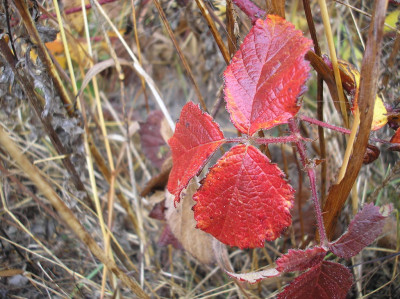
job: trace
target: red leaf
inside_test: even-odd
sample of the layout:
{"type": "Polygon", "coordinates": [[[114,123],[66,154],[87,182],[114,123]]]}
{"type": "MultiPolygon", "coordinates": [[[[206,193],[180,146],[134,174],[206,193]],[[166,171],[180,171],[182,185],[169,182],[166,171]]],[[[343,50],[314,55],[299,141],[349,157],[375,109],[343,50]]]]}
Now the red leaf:
{"type": "Polygon", "coordinates": [[[227,274],[233,278],[238,280],[247,282],[251,284],[253,284],[267,278],[279,276],[281,273],[274,268],[273,268],[265,270],[256,272],[242,273],[234,273],[226,271],[227,274]]]}
{"type": "Polygon", "coordinates": [[[212,155],[225,140],[223,134],[216,123],[212,119],[210,115],[202,112],[198,106],[189,101],[182,109],[181,115],[174,134],[168,142],[172,151],[173,167],[171,171],[167,187],[168,191],[175,196],[175,201],[179,202],[181,191],[186,187],[189,182],[204,166],[212,155]]]}
{"type": "Polygon", "coordinates": [[[151,111],[145,123],[140,123],[140,128],[139,132],[141,140],[143,151],[146,156],[156,167],[161,168],[163,162],[167,157],[169,155],[169,151],[166,142],[165,142],[160,130],[161,128],[161,123],[164,117],[161,111],[151,111]]]}
{"type": "Polygon", "coordinates": [[[223,243],[232,246],[237,246],[241,248],[264,247],[264,240],[275,240],[285,228],[291,224],[291,216],[289,210],[293,204],[293,188],[285,181],[283,172],[255,147],[241,144],[234,147],[221,158],[210,170],[193,199],[198,203],[193,207],[197,223],[197,227],[211,234],[223,243]]]}
{"type": "Polygon", "coordinates": [[[330,250],[339,257],[345,258],[349,258],[358,254],[362,249],[370,244],[381,234],[386,218],[379,211],[379,207],[371,203],[364,206],[362,210],[358,212],[350,224],[347,232],[342,235],[339,239],[329,245],[330,250]]]}
{"type": "Polygon", "coordinates": [[[326,261],[324,261],[298,277],[288,286],[287,286],[283,292],[279,294],[277,298],[280,299],[286,298],[291,299],[338,299],[346,298],[346,296],[353,283],[353,278],[351,273],[347,268],[340,264],[326,261]]]}
{"type": "Polygon", "coordinates": [[[327,252],[324,248],[320,247],[315,247],[305,250],[289,250],[288,254],[281,256],[276,262],[278,271],[283,272],[303,271],[316,265],[323,261],[324,257],[326,256],[327,252]]]}
{"type": "Polygon", "coordinates": [[[300,107],[297,102],[297,98],[304,90],[303,86],[307,78],[310,69],[309,62],[304,59],[305,53],[310,49],[312,42],[303,36],[300,30],[295,30],[292,24],[277,16],[269,15],[265,21],[259,19],[246,37],[224,73],[225,83],[225,99],[227,103],[227,108],[231,116],[231,120],[238,130],[245,134],[252,135],[259,129],[268,129],[280,124],[284,124],[297,113],[300,107]]]}

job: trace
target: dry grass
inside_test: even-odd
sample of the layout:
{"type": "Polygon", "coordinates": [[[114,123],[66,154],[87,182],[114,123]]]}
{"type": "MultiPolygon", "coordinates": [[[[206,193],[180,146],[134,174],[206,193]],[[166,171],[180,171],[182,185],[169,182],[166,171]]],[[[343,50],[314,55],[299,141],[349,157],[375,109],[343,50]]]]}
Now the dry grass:
{"type": "MultiPolygon", "coordinates": [[[[251,285],[235,283],[214,264],[204,265],[183,251],[159,241],[165,222],[149,217],[149,213],[164,197],[165,181],[160,180],[146,197],[140,195],[149,180],[162,173],[168,173],[168,158],[163,166],[154,164],[143,142],[146,134],[139,129],[153,110],[160,110],[164,120],[161,124],[162,136],[169,136],[182,107],[189,100],[199,103],[215,116],[227,136],[236,134],[221,101],[222,73],[235,40],[241,41],[252,25],[247,17],[235,7],[236,30],[227,25],[225,1],[161,1],[158,8],[150,1],[91,1],[92,7],[82,14],[82,0],[64,1],[61,7],[54,6],[58,1],[27,1],[26,12],[32,16],[32,22],[21,18],[24,1],[7,1],[0,3],[1,21],[0,96],[1,102],[0,198],[0,298],[126,298],[150,296],[156,298],[273,298],[293,277],[288,276],[251,285]],[[61,29],[55,42],[44,45],[52,33],[48,28],[61,29]],[[5,5],[7,2],[12,38],[6,37],[7,27],[5,5]],[[36,36],[32,24],[38,26],[40,39],[36,36]],[[228,32],[236,32],[228,38],[228,32]],[[166,18],[159,17],[162,11],[166,18]]],[[[398,153],[389,152],[386,145],[382,145],[380,158],[372,164],[362,168],[350,203],[344,207],[337,233],[343,232],[352,217],[354,210],[369,200],[379,204],[393,203],[395,211],[381,239],[351,261],[340,261],[353,269],[355,281],[350,297],[399,298],[398,257],[390,255],[400,250],[399,223],[399,170],[398,153]]],[[[292,185],[296,188],[302,187],[296,196],[303,201],[302,214],[295,207],[293,225],[279,240],[267,243],[265,248],[247,250],[229,249],[230,258],[235,270],[241,272],[260,269],[267,266],[290,248],[304,247],[314,242],[314,225],[305,176],[299,172],[290,146],[271,146],[270,150],[273,158],[289,175],[292,185]]],[[[338,57],[349,61],[360,67],[372,7],[364,1],[335,1],[327,1],[327,9],[332,27],[332,44],[329,48],[325,38],[325,29],[317,1],[310,1],[318,38],[323,54],[335,50],[338,57]]],[[[387,24],[382,49],[382,71],[380,91],[386,103],[394,106],[399,96],[399,56],[389,59],[399,35],[393,24],[387,24]]],[[[346,140],[339,134],[325,130],[326,146],[327,186],[334,182],[346,148],[346,140]]],[[[308,35],[308,28],[301,1],[286,1],[286,18],[308,35]]],[[[313,73],[301,112],[316,117],[317,79],[313,73]]],[[[324,120],[330,124],[343,125],[342,118],[331,99],[328,89],[324,87],[324,120]]],[[[388,127],[373,134],[377,138],[389,139],[393,132],[388,127]]],[[[305,126],[305,133],[314,139],[318,138],[317,127],[305,126]]],[[[318,141],[309,149],[310,156],[318,156],[318,141]]],[[[164,144],[158,154],[165,159],[167,148],[164,144]]],[[[395,10],[395,5],[389,5],[388,16],[395,10]]],[[[265,1],[255,1],[265,9],[265,1]]],[[[282,133],[275,129],[271,135],[282,133]]]]}

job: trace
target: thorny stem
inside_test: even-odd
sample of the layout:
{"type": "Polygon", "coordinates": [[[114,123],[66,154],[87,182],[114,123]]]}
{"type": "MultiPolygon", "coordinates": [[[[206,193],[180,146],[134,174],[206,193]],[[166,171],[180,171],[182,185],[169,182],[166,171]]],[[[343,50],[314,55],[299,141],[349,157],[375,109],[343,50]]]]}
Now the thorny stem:
{"type": "Polygon", "coordinates": [[[350,134],[351,132],[350,130],[345,128],[328,124],[324,122],[307,116],[302,115],[300,116],[299,114],[299,119],[300,119],[309,123],[313,124],[329,129],[345,134],[350,134]]]}
{"type": "MultiPolygon", "coordinates": [[[[306,116],[302,115],[299,115],[298,118],[303,121],[305,121],[309,123],[314,124],[320,127],[322,127],[336,131],[343,134],[347,134],[347,135],[351,134],[351,130],[347,129],[346,129],[342,127],[331,125],[322,121],[306,116]]],[[[390,141],[378,138],[369,138],[370,141],[377,142],[385,144],[392,144],[390,141]]]]}
{"type": "Polygon", "coordinates": [[[249,141],[249,140],[253,140],[256,144],[267,144],[282,143],[286,143],[295,142],[299,140],[303,140],[308,141],[308,139],[301,137],[303,136],[297,135],[288,135],[290,136],[275,137],[267,138],[247,137],[249,136],[243,137],[229,138],[224,140],[227,143],[245,143],[249,141]]]}
{"type": "MultiPolygon", "coordinates": [[[[320,243],[322,246],[326,244],[327,238],[323,220],[321,208],[317,193],[316,184],[316,178],[315,171],[314,167],[307,157],[306,150],[304,144],[300,138],[294,141],[295,144],[299,153],[301,162],[308,175],[310,181],[310,185],[312,193],[312,198],[314,203],[314,207],[316,216],[317,224],[320,236],[320,243]]],[[[289,127],[291,131],[293,136],[300,136],[300,130],[296,119],[292,118],[289,122],[289,127]]]]}
{"type": "Polygon", "coordinates": [[[262,144],[279,143],[286,143],[298,141],[299,139],[303,139],[301,136],[291,135],[287,136],[278,137],[266,138],[255,138],[254,141],[258,144],[262,144]]]}

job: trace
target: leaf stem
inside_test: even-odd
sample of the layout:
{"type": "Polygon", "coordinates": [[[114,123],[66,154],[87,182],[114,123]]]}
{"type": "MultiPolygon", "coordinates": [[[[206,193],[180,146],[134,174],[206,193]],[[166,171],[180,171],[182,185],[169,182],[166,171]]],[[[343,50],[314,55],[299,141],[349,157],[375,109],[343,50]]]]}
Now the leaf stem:
{"type": "Polygon", "coordinates": [[[290,135],[288,136],[277,137],[265,138],[256,138],[254,139],[257,144],[262,144],[279,143],[286,143],[298,141],[300,139],[303,137],[294,135],[290,135]]]}
{"type": "MultiPolygon", "coordinates": [[[[298,118],[303,121],[313,124],[332,130],[336,131],[343,134],[351,134],[351,130],[346,129],[342,127],[331,125],[322,121],[306,116],[302,115],[299,115],[298,118]]],[[[370,141],[376,142],[384,144],[391,144],[390,141],[378,138],[369,138],[370,141]]]]}
{"type": "Polygon", "coordinates": [[[225,143],[245,143],[249,141],[250,140],[254,141],[257,144],[267,144],[282,143],[286,143],[295,142],[302,139],[306,141],[309,140],[299,135],[293,135],[277,137],[263,138],[259,138],[255,137],[251,138],[249,136],[245,135],[245,137],[241,137],[229,138],[225,139],[225,143]]]}
{"type": "Polygon", "coordinates": [[[322,121],[306,116],[302,115],[299,115],[298,118],[309,123],[313,124],[329,129],[345,134],[350,134],[351,132],[350,130],[342,127],[331,125],[322,121]]]}
{"type": "MultiPolygon", "coordinates": [[[[316,217],[318,229],[320,236],[320,245],[322,246],[326,245],[327,241],[326,233],[323,220],[321,208],[317,193],[316,184],[316,178],[315,171],[314,167],[307,157],[306,150],[304,144],[300,138],[299,138],[294,141],[296,146],[299,153],[300,159],[303,166],[306,170],[310,181],[310,184],[316,217]]],[[[292,118],[289,122],[289,127],[291,131],[293,136],[300,136],[300,130],[296,119],[292,118]]]]}

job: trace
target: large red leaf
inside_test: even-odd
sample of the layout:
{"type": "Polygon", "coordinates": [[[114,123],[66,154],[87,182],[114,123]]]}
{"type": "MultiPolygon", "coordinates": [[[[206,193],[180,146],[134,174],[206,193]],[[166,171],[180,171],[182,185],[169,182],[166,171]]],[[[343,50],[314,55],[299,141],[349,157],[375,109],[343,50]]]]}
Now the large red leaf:
{"type": "Polygon", "coordinates": [[[339,239],[329,245],[330,250],[335,254],[343,258],[349,258],[359,253],[362,249],[370,244],[381,234],[386,218],[379,211],[379,207],[375,206],[371,203],[364,206],[364,207],[353,219],[350,224],[347,232],[342,235],[339,239]]]}
{"type": "Polygon", "coordinates": [[[309,298],[318,299],[344,299],[346,296],[353,283],[353,278],[351,272],[341,264],[325,261],[310,269],[310,270],[296,278],[290,285],[286,287],[284,291],[278,295],[278,299],[288,298],[289,299],[311,299],[309,298]]]}
{"type": "Polygon", "coordinates": [[[242,133],[253,135],[258,129],[267,129],[285,123],[297,113],[300,107],[297,102],[297,98],[304,90],[303,86],[307,78],[310,69],[309,62],[304,59],[304,55],[311,47],[312,41],[304,37],[300,30],[295,30],[292,24],[277,16],[269,15],[265,21],[259,19],[246,37],[224,73],[225,83],[225,98],[232,122],[242,133]]]}
{"type": "Polygon", "coordinates": [[[202,112],[198,106],[189,101],[183,108],[173,136],[168,142],[172,152],[173,166],[169,178],[167,188],[169,192],[175,196],[175,201],[179,202],[180,194],[182,190],[186,187],[189,182],[204,166],[210,157],[225,140],[223,134],[216,123],[212,119],[210,115],[202,112]]]}
{"type": "Polygon", "coordinates": [[[327,250],[321,247],[315,247],[305,250],[289,250],[288,254],[286,254],[279,258],[276,262],[277,266],[277,270],[281,272],[286,272],[303,271],[316,265],[322,262],[327,253],[327,250]]]}
{"type": "Polygon", "coordinates": [[[197,203],[194,207],[194,215],[197,222],[197,227],[211,234],[223,243],[232,246],[237,246],[241,248],[251,248],[264,246],[264,240],[275,240],[287,226],[291,225],[291,216],[289,211],[293,204],[293,188],[285,181],[282,171],[255,147],[241,144],[234,147],[221,158],[210,170],[198,191],[193,198],[197,203]]]}

